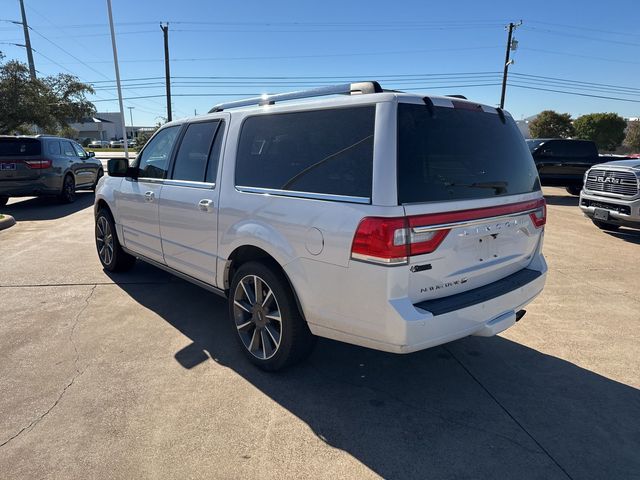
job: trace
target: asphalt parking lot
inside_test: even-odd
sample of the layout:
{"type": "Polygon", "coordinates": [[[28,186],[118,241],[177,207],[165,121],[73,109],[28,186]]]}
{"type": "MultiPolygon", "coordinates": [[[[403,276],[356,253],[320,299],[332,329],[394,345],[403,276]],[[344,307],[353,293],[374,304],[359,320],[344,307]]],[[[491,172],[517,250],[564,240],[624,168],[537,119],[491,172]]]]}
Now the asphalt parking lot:
{"type": "Polygon", "coordinates": [[[17,225],[0,234],[0,478],[442,478],[617,478],[640,478],[640,232],[602,233],[580,214],[576,198],[551,188],[545,190],[549,207],[545,252],[550,269],[545,291],[529,308],[522,322],[493,339],[472,337],[408,356],[395,356],[322,339],[308,362],[278,374],[265,374],[247,363],[234,342],[224,300],[141,262],[129,274],[107,275],[101,269],[93,242],[92,193],[80,193],[75,204],[65,206],[46,199],[13,199],[3,211],[16,217],[17,225]]]}

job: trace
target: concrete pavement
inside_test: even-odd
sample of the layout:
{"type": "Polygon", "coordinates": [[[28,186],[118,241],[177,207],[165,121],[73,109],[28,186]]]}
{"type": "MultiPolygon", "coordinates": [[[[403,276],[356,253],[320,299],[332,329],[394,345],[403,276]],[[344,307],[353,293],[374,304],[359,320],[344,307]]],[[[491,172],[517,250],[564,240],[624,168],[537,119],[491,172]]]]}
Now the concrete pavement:
{"type": "Polygon", "coordinates": [[[235,343],[224,300],[141,262],[128,274],[107,276],[100,267],[93,242],[92,193],[80,193],[76,203],[67,207],[42,199],[12,200],[3,211],[14,216],[19,224],[0,233],[0,392],[0,478],[489,478],[638,478],[640,470],[640,303],[637,287],[640,282],[640,234],[628,230],[615,234],[601,232],[579,213],[576,200],[559,189],[546,189],[550,215],[544,244],[550,271],[546,289],[515,327],[495,338],[470,338],[407,356],[396,356],[321,339],[309,362],[278,374],[264,374],[247,363],[235,343]]]}

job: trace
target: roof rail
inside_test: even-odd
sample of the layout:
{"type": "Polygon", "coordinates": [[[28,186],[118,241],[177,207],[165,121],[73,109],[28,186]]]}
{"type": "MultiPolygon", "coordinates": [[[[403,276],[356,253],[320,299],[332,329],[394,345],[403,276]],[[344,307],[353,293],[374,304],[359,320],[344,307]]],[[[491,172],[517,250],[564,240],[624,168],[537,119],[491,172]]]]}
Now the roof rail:
{"type": "Polygon", "coordinates": [[[354,94],[360,94],[381,93],[383,90],[377,81],[367,81],[328,86],[305,90],[268,95],[266,94],[259,97],[254,97],[246,99],[219,104],[214,106],[208,113],[213,113],[222,111],[227,109],[253,105],[272,105],[276,102],[299,99],[339,94],[351,95],[354,94]]]}
{"type": "Polygon", "coordinates": [[[446,97],[456,98],[463,99],[467,100],[467,97],[463,95],[459,94],[452,94],[450,95],[446,95],[446,97]]]}

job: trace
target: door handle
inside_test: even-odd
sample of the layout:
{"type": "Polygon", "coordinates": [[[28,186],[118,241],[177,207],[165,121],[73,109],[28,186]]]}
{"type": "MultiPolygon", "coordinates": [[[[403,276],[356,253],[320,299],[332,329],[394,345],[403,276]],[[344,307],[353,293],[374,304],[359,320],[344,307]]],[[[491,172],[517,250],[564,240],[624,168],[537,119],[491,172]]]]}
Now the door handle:
{"type": "Polygon", "coordinates": [[[203,199],[198,202],[198,207],[201,211],[210,212],[214,205],[212,200],[210,199],[203,199]]]}
{"type": "Polygon", "coordinates": [[[148,191],[144,193],[145,201],[147,202],[153,202],[155,195],[153,191],[148,191]]]}

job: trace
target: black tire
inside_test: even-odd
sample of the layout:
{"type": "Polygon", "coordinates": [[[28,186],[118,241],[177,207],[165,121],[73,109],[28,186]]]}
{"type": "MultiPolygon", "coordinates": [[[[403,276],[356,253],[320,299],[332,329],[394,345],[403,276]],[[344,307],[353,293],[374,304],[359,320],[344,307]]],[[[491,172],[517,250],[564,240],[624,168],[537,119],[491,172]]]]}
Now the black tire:
{"type": "Polygon", "coordinates": [[[0,196],[0,206],[4,206],[8,203],[9,197],[7,196],[0,196]]]}
{"type": "Polygon", "coordinates": [[[266,371],[276,371],[300,362],[310,354],[314,347],[316,338],[310,331],[298,307],[289,283],[277,266],[256,262],[249,262],[240,266],[233,277],[229,294],[229,313],[233,330],[243,352],[251,362],[266,371]]]}
{"type": "Polygon", "coordinates": [[[97,175],[95,183],[92,185],[91,190],[95,191],[97,187],[97,185],[100,179],[103,177],[104,173],[102,168],[100,168],[97,173],[97,175]]]}
{"type": "Polygon", "coordinates": [[[617,225],[600,221],[596,220],[592,220],[595,226],[596,225],[599,229],[603,230],[612,231],[617,231],[620,227],[621,226],[617,225]]]}
{"type": "Polygon", "coordinates": [[[105,270],[112,272],[122,272],[131,269],[135,262],[135,257],[125,252],[122,248],[118,240],[112,215],[107,208],[101,208],[96,216],[95,225],[95,232],[96,246],[101,264],[105,270]]]}
{"type": "Polygon", "coordinates": [[[62,203],[72,203],[76,200],[75,185],[75,181],[72,174],[67,174],[64,178],[61,192],[59,198],[62,203]]]}
{"type": "Polygon", "coordinates": [[[579,196],[582,188],[579,186],[567,186],[566,189],[566,191],[570,194],[575,196],[579,196]]]}

